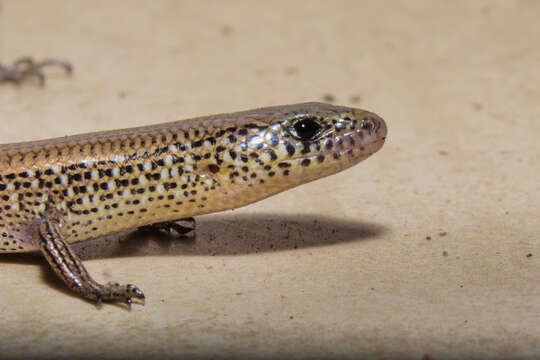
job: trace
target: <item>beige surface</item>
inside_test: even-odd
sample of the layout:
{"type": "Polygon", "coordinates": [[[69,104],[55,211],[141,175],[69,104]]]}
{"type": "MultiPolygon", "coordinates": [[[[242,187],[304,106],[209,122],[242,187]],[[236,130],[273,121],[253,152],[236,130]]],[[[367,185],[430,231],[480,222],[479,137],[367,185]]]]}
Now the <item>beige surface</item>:
{"type": "Polygon", "coordinates": [[[0,357],[52,356],[166,357],[184,354],[203,357],[354,357],[362,355],[390,358],[540,358],[540,183],[540,25],[540,1],[285,2],[268,5],[264,2],[52,2],[3,0],[0,16],[0,59],[8,62],[22,55],[66,57],[76,65],[75,77],[52,76],[44,90],[32,84],[0,86],[0,143],[127,127],[255,107],[322,99],[325,94],[334,95],[336,103],[360,106],[381,114],[389,125],[389,140],[381,152],[350,170],[279,195],[244,209],[200,218],[197,240],[185,243],[147,238],[81,244],[77,249],[85,254],[87,267],[99,281],[136,282],[148,296],[146,307],[136,306],[131,313],[111,304],[100,309],[68,293],[37,256],[3,256],[0,260],[0,357]]]}

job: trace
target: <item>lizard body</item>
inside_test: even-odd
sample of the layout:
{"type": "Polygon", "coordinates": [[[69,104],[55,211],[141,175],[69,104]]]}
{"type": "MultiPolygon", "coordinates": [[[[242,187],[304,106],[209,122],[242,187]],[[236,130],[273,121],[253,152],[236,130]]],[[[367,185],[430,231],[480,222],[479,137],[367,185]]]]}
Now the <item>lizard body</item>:
{"type": "Polygon", "coordinates": [[[366,158],[381,148],[388,133],[383,119],[368,111],[319,103],[304,103],[210,116],[151,126],[87,134],[40,141],[0,145],[0,253],[40,250],[62,280],[72,289],[85,298],[100,301],[124,301],[131,305],[131,298],[145,299],[143,293],[135,285],[99,284],[92,279],[69,244],[129,229],[155,225],[165,227],[173,221],[244,206],[277,193],[345,169],[366,158]]]}

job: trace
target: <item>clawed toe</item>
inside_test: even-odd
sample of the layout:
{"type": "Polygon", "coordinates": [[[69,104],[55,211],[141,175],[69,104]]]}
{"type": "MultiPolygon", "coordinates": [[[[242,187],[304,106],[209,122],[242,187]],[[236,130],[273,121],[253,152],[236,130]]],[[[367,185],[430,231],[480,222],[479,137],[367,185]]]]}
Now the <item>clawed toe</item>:
{"type": "Polygon", "coordinates": [[[97,301],[99,305],[102,301],[115,302],[123,302],[127,304],[130,310],[134,299],[139,300],[142,305],[146,304],[145,303],[145,295],[137,286],[132,284],[122,285],[116,282],[110,282],[101,289],[101,293],[96,296],[97,301]]]}
{"type": "Polygon", "coordinates": [[[142,301],[143,305],[145,301],[145,296],[143,292],[136,286],[132,284],[128,284],[127,286],[126,284],[126,292],[130,300],[132,299],[130,298],[134,298],[142,301]]]}

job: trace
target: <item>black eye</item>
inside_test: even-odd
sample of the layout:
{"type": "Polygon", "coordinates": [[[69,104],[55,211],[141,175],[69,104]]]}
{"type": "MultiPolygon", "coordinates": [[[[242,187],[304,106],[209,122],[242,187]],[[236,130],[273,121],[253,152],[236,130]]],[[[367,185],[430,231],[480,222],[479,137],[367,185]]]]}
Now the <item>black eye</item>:
{"type": "Polygon", "coordinates": [[[293,128],[293,135],[303,140],[308,140],[313,138],[319,133],[321,129],[321,125],[313,118],[305,118],[298,121],[294,123],[293,128]]]}

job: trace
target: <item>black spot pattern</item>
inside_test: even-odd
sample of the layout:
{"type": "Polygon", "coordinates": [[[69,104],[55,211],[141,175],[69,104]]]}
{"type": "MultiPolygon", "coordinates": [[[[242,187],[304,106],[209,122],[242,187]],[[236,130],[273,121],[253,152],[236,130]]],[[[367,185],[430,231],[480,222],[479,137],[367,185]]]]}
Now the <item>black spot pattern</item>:
{"type": "MultiPolygon", "coordinates": [[[[262,109],[249,112],[154,126],[132,131],[109,133],[55,140],[27,145],[0,146],[0,252],[14,252],[33,249],[32,233],[34,224],[51,215],[62,220],[69,242],[80,241],[129,228],[241,206],[272,194],[325,175],[326,168],[337,162],[343,167],[351,166],[381,127],[380,120],[372,114],[358,113],[351,109],[316,103],[285,107],[262,109]],[[290,135],[289,130],[297,114],[311,113],[321,127],[316,131],[327,135],[312,141],[299,140],[290,135]]],[[[315,129],[297,126],[296,132],[315,133],[315,129]]]]}

